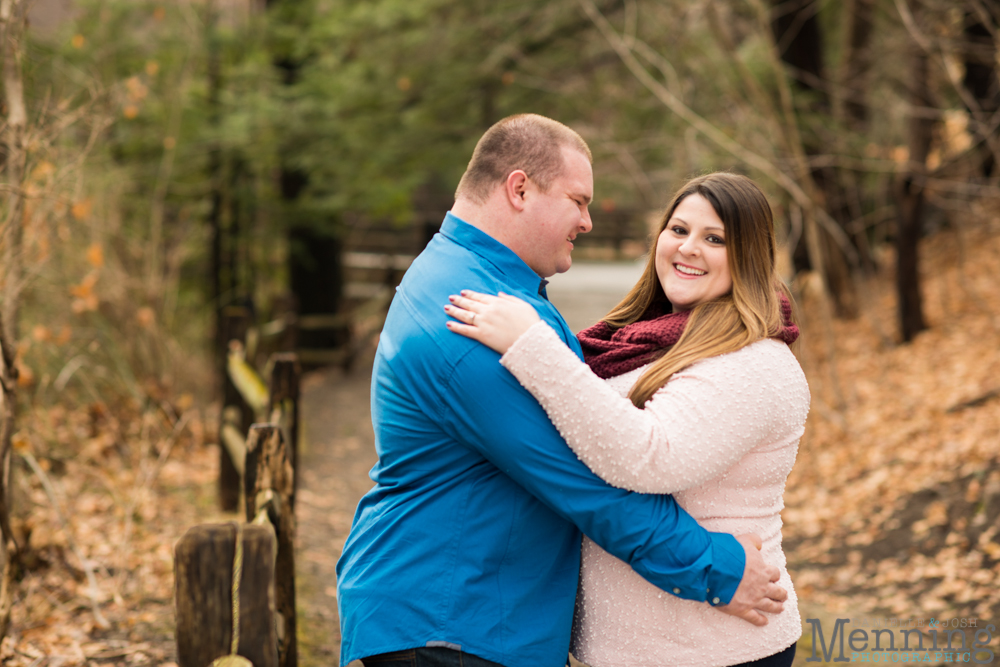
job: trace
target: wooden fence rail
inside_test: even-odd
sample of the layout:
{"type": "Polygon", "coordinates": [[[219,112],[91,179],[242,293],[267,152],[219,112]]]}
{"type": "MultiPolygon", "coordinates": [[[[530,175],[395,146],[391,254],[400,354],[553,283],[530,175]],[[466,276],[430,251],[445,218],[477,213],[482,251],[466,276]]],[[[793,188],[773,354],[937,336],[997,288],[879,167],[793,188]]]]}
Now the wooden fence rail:
{"type": "MultiPolygon", "coordinates": [[[[228,371],[229,360],[225,352],[221,356],[222,397],[223,403],[220,427],[220,440],[225,446],[220,448],[220,472],[218,488],[220,505],[224,511],[236,511],[239,503],[240,483],[241,475],[236,465],[242,458],[229,451],[229,445],[236,442],[230,430],[238,434],[245,434],[256,418],[253,409],[247,402],[228,371]]],[[[228,345],[232,341],[238,341],[240,345],[245,347],[245,343],[252,324],[252,315],[249,309],[241,306],[231,306],[223,309],[220,319],[221,339],[228,345]]]]}

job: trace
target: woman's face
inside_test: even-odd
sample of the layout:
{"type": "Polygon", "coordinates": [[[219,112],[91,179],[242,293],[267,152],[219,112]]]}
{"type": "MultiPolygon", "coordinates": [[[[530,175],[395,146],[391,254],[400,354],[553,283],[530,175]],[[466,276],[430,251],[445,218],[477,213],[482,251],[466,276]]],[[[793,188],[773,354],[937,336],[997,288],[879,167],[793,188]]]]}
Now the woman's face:
{"type": "Polygon", "coordinates": [[[717,298],[731,292],[732,282],[728,264],[724,224],[708,200],[696,193],[684,198],[676,208],[657,240],[655,262],[657,276],[664,291],[676,311],[689,310],[700,304],[717,298]]]}

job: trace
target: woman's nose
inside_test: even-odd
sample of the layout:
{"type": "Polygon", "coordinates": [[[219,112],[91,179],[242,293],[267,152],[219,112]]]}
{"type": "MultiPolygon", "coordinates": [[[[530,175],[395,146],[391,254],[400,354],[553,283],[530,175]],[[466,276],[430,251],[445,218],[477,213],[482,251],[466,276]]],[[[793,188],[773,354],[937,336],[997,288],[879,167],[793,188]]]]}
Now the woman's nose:
{"type": "Polygon", "coordinates": [[[681,252],[686,255],[692,255],[696,254],[700,250],[696,241],[693,237],[690,236],[681,244],[680,248],[681,252]]]}

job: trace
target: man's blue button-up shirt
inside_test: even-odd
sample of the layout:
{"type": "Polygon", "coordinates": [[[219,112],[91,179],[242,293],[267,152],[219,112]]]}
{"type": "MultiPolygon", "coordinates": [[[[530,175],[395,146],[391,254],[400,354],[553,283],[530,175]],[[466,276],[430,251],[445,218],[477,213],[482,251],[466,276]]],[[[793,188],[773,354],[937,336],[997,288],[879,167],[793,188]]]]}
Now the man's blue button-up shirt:
{"type": "Polygon", "coordinates": [[[338,592],[342,634],[341,664],[370,655],[423,646],[450,646],[508,666],[562,667],[566,661],[580,566],[581,531],[661,589],[691,600],[729,602],[743,574],[745,553],[733,536],[706,532],[669,496],[637,494],[613,488],[594,475],[567,446],[536,401],[499,362],[499,355],[485,346],[447,330],[443,305],[463,288],[495,294],[501,290],[527,300],[579,356],[581,348],[560,314],[544,297],[539,278],[515,253],[478,229],[448,213],[441,230],[411,266],[398,289],[379,342],[372,378],[372,416],[379,459],[370,476],[377,484],[360,502],[338,568],[338,592]]]}

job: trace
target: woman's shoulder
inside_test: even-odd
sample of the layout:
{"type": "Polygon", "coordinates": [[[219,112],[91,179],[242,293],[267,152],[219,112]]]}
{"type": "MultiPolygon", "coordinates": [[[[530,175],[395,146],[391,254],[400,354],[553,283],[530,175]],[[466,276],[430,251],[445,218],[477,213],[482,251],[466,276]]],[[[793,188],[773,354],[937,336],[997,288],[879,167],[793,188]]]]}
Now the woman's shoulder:
{"type": "Polygon", "coordinates": [[[773,339],[763,339],[735,351],[701,360],[679,373],[688,373],[709,375],[722,379],[727,382],[747,384],[760,389],[771,387],[782,390],[782,393],[789,391],[804,390],[808,401],[808,385],[803,371],[796,358],[786,343],[773,339]]]}
{"type": "Polygon", "coordinates": [[[756,359],[771,363],[780,363],[801,369],[798,362],[789,345],[781,340],[770,338],[766,338],[757,341],[733,353],[734,355],[743,354],[747,360],[756,359]]]}
{"type": "Polygon", "coordinates": [[[726,365],[778,365],[799,367],[798,361],[786,343],[772,338],[762,339],[743,347],[738,350],[700,360],[697,364],[726,365]]]}
{"type": "Polygon", "coordinates": [[[674,376],[676,379],[688,372],[695,384],[691,385],[691,393],[702,389],[707,395],[722,396],[733,405],[743,406],[776,428],[781,425],[791,431],[800,430],[808,414],[811,398],[807,380],[796,358],[784,342],[766,338],[733,352],[702,360],[674,376]]]}

